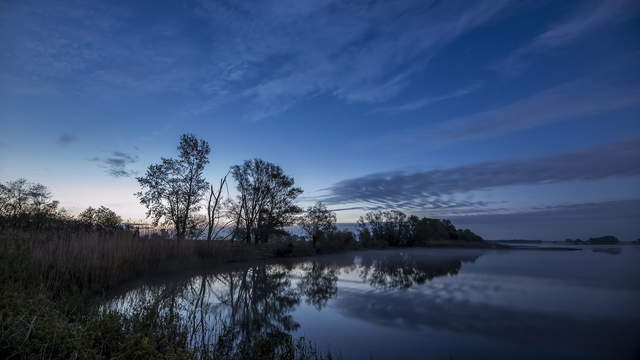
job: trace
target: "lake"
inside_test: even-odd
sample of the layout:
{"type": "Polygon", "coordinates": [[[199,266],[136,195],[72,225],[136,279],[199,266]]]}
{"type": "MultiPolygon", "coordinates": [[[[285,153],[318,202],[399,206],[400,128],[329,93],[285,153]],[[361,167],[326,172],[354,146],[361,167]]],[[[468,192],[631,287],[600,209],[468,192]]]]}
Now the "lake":
{"type": "Polygon", "coordinates": [[[346,359],[636,359],[640,353],[640,246],[586,246],[577,251],[521,250],[417,249],[359,251],[318,257],[232,265],[175,274],[165,278],[148,279],[136,286],[129,286],[106,305],[123,312],[131,311],[137,304],[161,301],[163,306],[176,312],[190,328],[192,346],[214,342],[223,331],[231,331],[237,339],[251,339],[270,332],[285,332],[297,338],[303,336],[320,349],[346,359]]]}

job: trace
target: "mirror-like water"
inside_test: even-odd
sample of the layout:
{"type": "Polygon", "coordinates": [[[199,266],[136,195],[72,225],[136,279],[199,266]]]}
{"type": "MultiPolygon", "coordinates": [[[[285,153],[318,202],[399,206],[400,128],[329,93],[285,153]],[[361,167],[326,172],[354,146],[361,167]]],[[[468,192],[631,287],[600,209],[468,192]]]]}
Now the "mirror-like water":
{"type": "Polygon", "coordinates": [[[617,248],[587,247],[580,251],[419,249],[409,250],[366,251],[277,262],[242,264],[148,282],[113,299],[107,306],[126,312],[137,304],[160,301],[164,309],[176,313],[189,327],[193,346],[215,342],[221,334],[233,334],[227,337],[237,344],[268,333],[283,332],[311,340],[323,351],[329,351],[346,359],[608,359],[632,359],[640,356],[640,247],[625,246],[617,248]]]}

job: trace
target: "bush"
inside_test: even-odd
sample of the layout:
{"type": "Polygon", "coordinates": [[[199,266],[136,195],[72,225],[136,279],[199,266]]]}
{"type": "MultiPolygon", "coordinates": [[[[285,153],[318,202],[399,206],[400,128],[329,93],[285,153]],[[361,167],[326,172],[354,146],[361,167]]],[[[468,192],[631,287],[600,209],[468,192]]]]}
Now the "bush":
{"type": "Polygon", "coordinates": [[[333,252],[343,250],[347,250],[356,249],[358,245],[356,241],[355,237],[353,233],[349,231],[336,231],[323,234],[319,239],[316,245],[316,250],[319,252],[333,252]]]}

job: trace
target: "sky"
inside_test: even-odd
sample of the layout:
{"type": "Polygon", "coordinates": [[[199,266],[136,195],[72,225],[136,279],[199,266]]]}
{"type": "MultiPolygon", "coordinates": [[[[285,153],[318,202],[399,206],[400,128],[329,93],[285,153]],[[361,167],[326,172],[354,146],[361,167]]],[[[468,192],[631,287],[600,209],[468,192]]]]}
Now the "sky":
{"type": "Polygon", "coordinates": [[[133,194],[139,190],[136,178],[161,157],[175,156],[179,134],[192,133],[210,142],[212,152],[205,176],[216,184],[232,165],[257,157],[279,164],[305,191],[299,201],[302,207],[321,200],[336,212],[339,222],[350,223],[369,210],[394,209],[421,216],[446,218],[489,239],[533,239],[556,240],[612,234],[629,241],[640,238],[640,4],[633,0],[579,1],[347,1],[319,0],[225,1],[60,1],[0,0],[0,182],[21,178],[45,184],[64,207],[75,213],[86,207],[105,205],[128,219],[144,219],[145,210],[133,194]]]}

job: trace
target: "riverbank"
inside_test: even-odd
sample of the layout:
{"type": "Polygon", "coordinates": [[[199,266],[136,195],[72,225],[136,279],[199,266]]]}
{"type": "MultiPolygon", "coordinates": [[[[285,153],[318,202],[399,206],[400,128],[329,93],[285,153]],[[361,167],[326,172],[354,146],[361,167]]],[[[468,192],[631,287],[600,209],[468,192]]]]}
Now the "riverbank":
{"type": "MultiPolygon", "coordinates": [[[[229,263],[253,261],[286,257],[306,257],[322,254],[364,249],[353,244],[342,249],[331,248],[331,251],[316,251],[309,242],[293,241],[251,245],[239,242],[183,240],[179,243],[172,239],[160,238],[139,238],[129,231],[105,232],[3,232],[0,236],[0,298],[0,357],[21,359],[40,358],[46,359],[79,358],[198,358],[190,352],[184,341],[185,333],[173,319],[164,317],[155,307],[137,309],[133,317],[98,311],[97,306],[107,294],[127,282],[152,274],[165,274],[203,266],[214,267],[229,263]]],[[[262,355],[252,354],[253,349],[244,349],[241,354],[226,354],[217,358],[270,358],[269,354],[285,350],[296,355],[297,344],[291,339],[275,337],[256,342],[261,346],[262,355]]],[[[425,248],[454,248],[498,249],[510,248],[484,242],[446,241],[433,241],[425,248]]],[[[317,353],[315,358],[324,358],[317,353]]]]}
{"type": "MultiPolygon", "coordinates": [[[[195,359],[200,357],[189,349],[186,340],[187,330],[182,328],[176,318],[168,317],[154,305],[138,309],[129,317],[108,311],[100,311],[97,306],[108,292],[126,282],[153,272],[169,272],[198,264],[213,266],[231,262],[249,261],[279,256],[312,256],[310,244],[282,244],[246,245],[239,243],[194,241],[177,242],[171,239],[155,238],[136,238],[132,232],[121,231],[107,233],[89,232],[6,232],[0,233],[0,358],[25,359],[115,359],[195,359]]],[[[274,336],[256,340],[256,348],[244,348],[233,354],[227,353],[210,357],[216,359],[269,358],[269,354],[284,352],[292,354],[291,360],[304,355],[311,359],[323,359],[321,354],[310,356],[311,349],[308,344],[298,344],[290,338],[274,336]]]]}

